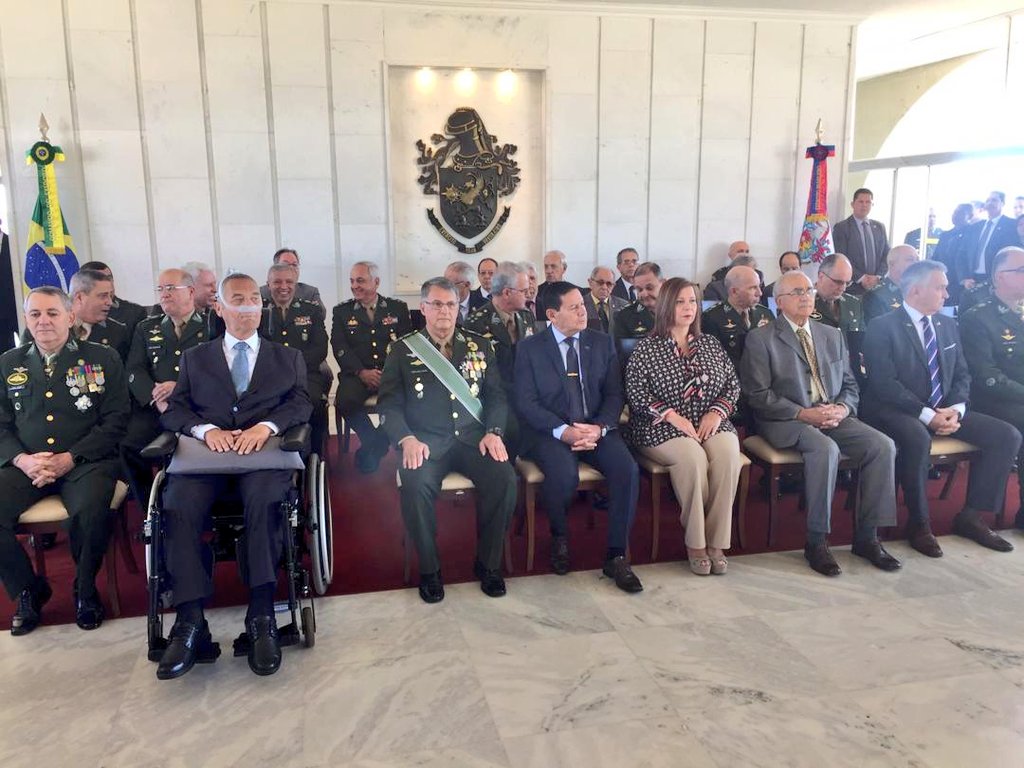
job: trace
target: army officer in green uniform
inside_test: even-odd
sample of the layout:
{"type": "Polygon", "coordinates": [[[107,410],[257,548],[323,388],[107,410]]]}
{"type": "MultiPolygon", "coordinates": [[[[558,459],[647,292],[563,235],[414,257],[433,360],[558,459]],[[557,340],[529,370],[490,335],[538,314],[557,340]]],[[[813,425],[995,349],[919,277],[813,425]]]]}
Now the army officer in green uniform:
{"type": "Polygon", "coordinates": [[[649,334],[654,325],[654,309],[663,279],[659,265],[653,262],[644,262],[637,267],[633,279],[633,285],[638,299],[614,314],[613,335],[616,339],[632,339],[641,338],[649,334]]]}
{"type": "Polygon", "coordinates": [[[58,493],[69,513],[70,548],[76,564],[76,620],[81,629],[96,629],[103,621],[103,611],[94,582],[110,537],[109,507],[118,474],[117,445],[124,433],[129,407],[122,362],[112,348],[69,338],[74,319],[70,298],[57,288],[47,286],[30,291],[25,303],[25,322],[34,341],[2,354],[0,362],[0,489],[0,577],[9,596],[18,602],[11,627],[12,635],[26,635],[39,624],[42,607],[52,594],[48,583],[34,573],[29,559],[14,532],[20,514],[35,502],[58,493]]]}
{"type": "Polygon", "coordinates": [[[209,340],[208,329],[194,306],[194,282],[190,274],[182,269],[166,269],[158,275],[156,288],[161,312],[145,318],[136,325],[126,367],[132,410],[125,436],[120,448],[121,461],[136,499],[144,509],[148,504],[152,481],[152,462],[140,456],[140,451],[161,432],[160,415],[167,409],[169,397],[177,381],[181,357],[185,350],[209,340]]]}
{"type": "Polygon", "coordinates": [[[728,292],[727,299],[703,313],[701,319],[702,330],[716,337],[734,364],[738,366],[744,347],[746,334],[749,330],[769,324],[774,318],[770,310],[760,303],[761,285],[758,273],[750,266],[734,266],[725,274],[724,283],[728,292]]]}
{"type": "Polygon", "coordinates": [[[418,553],[420,574],[419,592],[424,602],[437,603],[445,597],[435,538],[436,525],[435,502],[444,477],[452,470],[463,474],[475,484],[477,504],[477,544],[474,571],[485,594],[498,598],[506,593],[500,568],[503,540],[516,503],[516,481],[502,437],[509,409],[489,340],[456,327],[459,304],[455,285],[440,277],[426,281],[421,288],[421,307],[427,327],[392,344],[381,380],[378,406],[384,429],[402,453],[400,501],[406,529],[418,553]]]}
{"type": "MultiPolygon", "coordinates": [[[[992,274],[992,296],[967,310],[959,318],[960,333],[971,377],[971,405],[979,411],[1003,420],[1020,429],[1024,429],[1024,321],[1021,316],[1024,299],[1024,249],[1010,246],[1002,249],[993,257],[992,274]]],[[[1020,507],[1015,518],[1015,526],[1024,530],[1024,450],[1017,456],[1017,466],[1020,483],[1020,507]]]]}
{"type": "Polygon", "coordinates": [[[311,420],[313,450],[322,455],[327,430],[327,417],[325,399],[331,383],[329,370],[323,365],[327,355],[328,341],[325,323],[325,308],[316,301],[295,298],[299,274],[296,267],[285,260],[272,265],[268,272],[267,287],[270,299],[265,301],[259,332],[261,337],[301,351],[307,370],[307,391],[314,410],[311,420]]]}
{"type": "Polygon", "coordinates": [[[853,266],[844,254],[830,254],[824,258],[820,264],[815,286],[816,292],[815,307],[810,317],[819,322],[840,329],[846,339],[849,351],[851,368],[862,390],[866,382],[866,373],[863,365],[861,352],[865,327],[862,305],[859,298],[845,292],[849,286],[853,285],[853,266]]]}
{"type": "MultiPolygon", "coordinates": [[[[513,392],[515,347],[523,339],[534,333],[534,316],[526,307],[526,293],[529,287],[528,271],[524,265],[507,261],[499,264],[492,278],[490,300],[469,314],[463,324],[465,329],[481,335],[492,342],[501,379],[507,393],[513,392]]],[[[522,434],[514,410],[509,407],[504,439],[512,461],[526,449],[521,444],[522,434]]]]}
{"type": "Polygon", "coordinates": [[[350,275],[350,286],[353,298],[334,307],[331,337],[332,350],[340,368],[339,383],[336,399],[336,410],[351,426],[358,436],[361,445],[355,456],[356,467],[365,474],[373,473],[388,450],[388,439],[384,433],[373,426],[364,406],[366,399],[378,391],[388,347],[392,342],[412,329],[407,305],[399,300],[379,295],[379,268],[374,262],[360,261],[353,265],[350,275]]]}
{"type": "Polygon", "coordinates": [[[903,297],[899,285],[903,273],[909,265],[919,260],[918,251],[912,246],[904,244],[891,247],[887,255],[887,272],[878,285],[866,292],[862,298],[863,313],[865,326],[873,319],[903,306],[903,297]]]}

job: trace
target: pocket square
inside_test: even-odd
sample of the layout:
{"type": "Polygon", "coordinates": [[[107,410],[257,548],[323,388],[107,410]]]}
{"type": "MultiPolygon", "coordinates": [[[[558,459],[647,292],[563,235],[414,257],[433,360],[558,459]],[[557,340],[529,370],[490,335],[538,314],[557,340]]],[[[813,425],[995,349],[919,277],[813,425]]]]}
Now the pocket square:
{"type": "Polygon", "coordinates": [[[957,346],[955,342],[945,347],[943,347],[943,351],[947,351],[953,349],[957,346]]]}

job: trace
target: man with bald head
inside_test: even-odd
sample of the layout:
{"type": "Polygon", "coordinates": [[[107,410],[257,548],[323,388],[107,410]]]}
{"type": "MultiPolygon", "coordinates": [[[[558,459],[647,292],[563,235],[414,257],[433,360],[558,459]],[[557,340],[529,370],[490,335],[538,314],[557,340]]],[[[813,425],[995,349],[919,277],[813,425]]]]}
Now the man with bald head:
{"type": "Polygon", "coordinates": [[[901,307],[903,303],[903,297],[899,285],[900,278],[907,267],[920,259],[918,252],[913,246],[906,244],[894,246],[887,255],[887,274],[878,285],[865,294],[862,300],[864,320],[865,325],[875,318],[901,307]]]}
{"type": "Polygon", "coordinates": [[[566,256],[561,250],[552,250],[545,253],[543,258],[544,282],[538,286],[535,309],[538,320],[546,320],[546,312],[547,306],[545,295],[551,285],[563,280],[567,267],[566,256]]]}
{"type": "MultiPolygon", "coordinates": [[[[742,257],[747,257],[752,258],[750,246],[747,242],[740,240],[731,243],[727,251],[728,263],[714,272],[709,282],[724,280],[726,274],[734,264],[737,258],[742,257]]],[[[763,290],[763,274],[757,269],[758,278],[763,290]]]]}
{"type": "Polygon", "coordinates": [[[758,433],[776,448],[793,448],[802,454],[804,465],[805,496],[807,504],[807,540],[804,553],[812,569],[826,576],[838,576],[842,571],[828,548],[831,511],[840,453],[858,463],[859,493],[853,554],[864,558],[886,572],[900,568],[900,562],[887,553],[877,538],[877,526],[888,526],[896,523],[895,478],[894,474],[895,446],[892,440],[858,420],[859,389],[849,366],[846,340],[840,331],[812,319],[815,291],[808,277],[799,271],[785,274],[777,281],[775,295],[780,313],[775,321],[748,333],[740,367],[741,385],[756,422],[758,433]]]}
{"type": "Polygon", "coordinates": [[[594,268],[588,281],[589,288],[583,292],[588,321],[588,327],[610,334],[613,328],[614,316],[628,305],[628,302],[612,294],[615,283],[614,275],[611,269],[599,266],[594,268]]]}
{"type": "Polygon", "coordinates": [[[182,268],[163,270],[158,276],[156,290],[159,299],[160,313],[151,315],[137,324],[126,363],[126,370],[132,405],[132,411],[125,437],[120,447],[121,458],[133,492],[142,508],[146,508],[152,483],[152,463],[139,455],[139,451],[161,432],[160,415],[167,409],[168,399],[178,379],[181,357],[187,349],[209,340],[209,334],[203,318],[195,309],[195,290],[192,276],[182,268]]]}
{"type": "Polygon", "coordinates": [[[817,292],[814,311],[811,316],[814,320],[839,329],[845,337],[850,354],[851,369],[862,387],[865,381],[861,356],[864,327],[863,308],[859,298],[846,292],[853,283],[854,268],[848,258],[840,253],[827,255],[820,263],[815,287],[817,292]]]}
{"type": "MultiPolygon", "coordinates": [[[[971,377],[970,400],[976,411],[1005,420],[1024,433],[1024,321],[1021,316],[1021,307],[1024,302],[1024,248],[1008,247],[1000,250],[993,259],[992,295],[960,315],[959,324],[966,360],[971,377]]],[[[1014,526],[1024,530],[1024,449],[1017,458],[1020,498],[1014,526]]]]}
{"type": "Polygon", "coordinates": [[[761,288],[756,271],[752,267],[739,265],[733,267],[726,273],[723,283],[727,292],[726,300],[706,311],[701,318],[702,330],[717,338],[735,365],[738,365],[743,352],[745,340],[748,331],[769,324],[774,318],[770,310],[759,302],[761,295],[761,288]]]}

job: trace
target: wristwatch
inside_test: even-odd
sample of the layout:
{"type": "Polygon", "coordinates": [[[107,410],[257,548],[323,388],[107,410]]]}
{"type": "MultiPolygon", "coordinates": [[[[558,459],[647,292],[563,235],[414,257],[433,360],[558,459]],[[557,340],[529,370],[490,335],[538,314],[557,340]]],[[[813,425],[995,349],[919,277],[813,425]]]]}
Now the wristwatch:
{"type": "Polygon", "coordinates": [[[503,437],[504,431],[501,427],[493,427],[487,430],[487,434],[493,434],[499,437],[503,437]]]}
{"type": "Polygon", "coordinates": [[[602,425],[601,430],[601,438],[603,438],[607,436],[609,430],[607,426],[602,425]]]}

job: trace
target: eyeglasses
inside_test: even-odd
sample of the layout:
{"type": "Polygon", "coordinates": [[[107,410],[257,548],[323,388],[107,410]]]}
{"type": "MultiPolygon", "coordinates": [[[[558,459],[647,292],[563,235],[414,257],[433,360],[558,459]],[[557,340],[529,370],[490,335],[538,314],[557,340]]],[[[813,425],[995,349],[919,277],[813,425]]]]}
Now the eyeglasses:
{"type": "Polygon", "coordinates": [[[1005,273],[1024,274],[1024,266],[1011,269],[1001,269],[997,271],[1000,273],[1005,273]]]}
{"type": "Polygon", "coordinates": [[[443,302],[435,300],[436,301],[424,301],[423,305],[432,308],[435,312],[439,312],[443,309],[446,309],[451,312],[454,312],[459,306],[459,304],[455,302],[443,302]]]}
{"type": "Polygon", "coordinates": [[[186,289],[191,286],[179,285],[169,285],[159,285],[154,288],[155,292],[159,294],[167,292],[171,292],[175,290],[182,290],[186,289]]]}
{"type": "Polygon", "coordinates": [[[529,290],[529,288],[516,288],[509,286],[507,290],[518,293],[526,294],[529,290]]]}
{"type": "Polygon", "coordinates": [[[844,288],[852,284],[852,281],[845,281],[839,280],[824,272],[819,273],[823,275],[837,285],[843,286],[844,288]]]}
{"type": "Polygon", "coordinates": [[[813,297],[817,294],[817,290],[813,288],[807,288],[805,289],[795,289],[789,292],[776,294],[776,297],[793,296],[798,298],[813,297]]]}
{"type": "Polygon", "coordinates": [[[591,282],[599,286],[604,287],[613,287],[615,283],[610,281],[603,280],[591,279],[591,282]]]}

